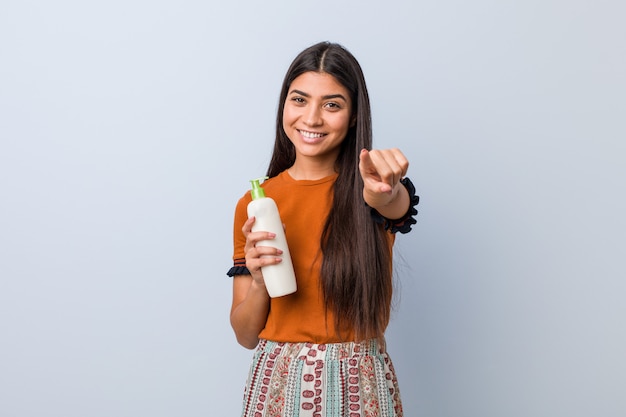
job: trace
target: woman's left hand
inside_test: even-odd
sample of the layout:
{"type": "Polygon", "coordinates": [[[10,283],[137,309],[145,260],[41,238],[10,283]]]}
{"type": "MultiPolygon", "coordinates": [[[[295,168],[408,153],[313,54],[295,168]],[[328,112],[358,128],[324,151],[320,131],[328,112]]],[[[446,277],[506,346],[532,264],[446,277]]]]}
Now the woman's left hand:
{"type": "Polygon", "coordinates": [[[363,196],[366,202],[369,206],[377,209],[387,206],[396,200],[399,191],[405,188],[399,181],[406,175],[408,169],[409,163],[403,153],[397,148],[382,150],[374,150],[368,151],[364,148],[360,154],[359,170],[364,183],[363,196]]]}

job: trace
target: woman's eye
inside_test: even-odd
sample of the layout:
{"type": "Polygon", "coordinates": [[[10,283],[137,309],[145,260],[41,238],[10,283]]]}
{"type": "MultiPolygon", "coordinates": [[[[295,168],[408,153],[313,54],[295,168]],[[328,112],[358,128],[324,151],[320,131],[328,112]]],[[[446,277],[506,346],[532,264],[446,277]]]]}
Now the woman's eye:
{"type": "Polygon", "coordinates": [[[330,109],[340,109],[341,107],[338,103],[334,102],[330,102],[326,104],[326,107],[330,109]]]}
{"type": "Polygon", "coordinates": [[[300,104],[305,102],[304,98],[300,97],[293,97],[291,100],[296,103],[299,103],[300,104]]]}

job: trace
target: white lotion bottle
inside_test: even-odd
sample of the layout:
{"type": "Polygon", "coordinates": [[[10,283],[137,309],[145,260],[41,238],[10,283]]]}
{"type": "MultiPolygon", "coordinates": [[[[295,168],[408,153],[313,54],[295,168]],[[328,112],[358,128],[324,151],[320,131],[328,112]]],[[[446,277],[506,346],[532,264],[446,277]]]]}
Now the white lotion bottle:
{"type": "Polygon", "coordinates": [[[296,280],[292,262],[283,226],[276,203],[273,199],[265,196],[265,192],[258,182],[262,179],[250,180],[252,187],[251,192],[252,200],[247,207],[247,211],[248,217],[255,217],[255,222],[252,227],[252,232],[259,231],[271,232],[275,234],[275,239],[259,241],[256,246],[268,246],[275,247],[282,250],[282,261],[277,264],[264,266],[261,268],[268,293],[272,298],[279,297],[296,292],[297,288],[296,280]]]}

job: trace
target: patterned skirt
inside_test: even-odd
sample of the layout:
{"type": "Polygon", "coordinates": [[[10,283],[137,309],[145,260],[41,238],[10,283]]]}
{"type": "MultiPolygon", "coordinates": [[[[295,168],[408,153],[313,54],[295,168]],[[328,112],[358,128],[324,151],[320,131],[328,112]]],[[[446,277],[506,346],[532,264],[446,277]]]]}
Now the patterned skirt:
{"type": "Polygon", "coordinates": [[[402,417],[403,413],[396,376],[389,355],[373,340],[361,343],[343,343],[325,344],[276,342],[261,340],[256,350],[248,378],[245,392],[242,417],[299,417],[303,416],[320,417],[402,417]]]}

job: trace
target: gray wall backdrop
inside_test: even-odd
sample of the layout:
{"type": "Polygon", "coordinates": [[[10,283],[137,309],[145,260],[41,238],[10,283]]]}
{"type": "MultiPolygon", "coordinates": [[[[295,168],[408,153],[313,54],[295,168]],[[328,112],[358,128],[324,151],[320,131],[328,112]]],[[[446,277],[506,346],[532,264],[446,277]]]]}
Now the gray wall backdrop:
{"type": "Polygon", "coordinates": [[[25,1],[3,0],[0,9],[0,415],[4,417],[238,416],[251,353],[237,345],[229,325],[232,215],[237,198],[248,188],[248,179],[264,174],[271,148],[278,92],[286,67],[300,50],[322,39],[346,45],[361,61],[372,95],[376,147],[400,146],[411,160],[410,173],[422,197],[419,222],[412,233],[397,240],[398,297],[388,339],[399,377],[407,416],[450,417],[626,416],[625,196],[626,126],[626,6],[619,0],[440,1],[220,2],[191,0],[25,1]]]}

